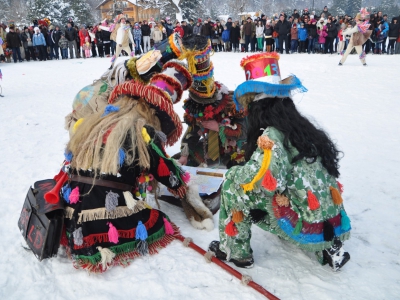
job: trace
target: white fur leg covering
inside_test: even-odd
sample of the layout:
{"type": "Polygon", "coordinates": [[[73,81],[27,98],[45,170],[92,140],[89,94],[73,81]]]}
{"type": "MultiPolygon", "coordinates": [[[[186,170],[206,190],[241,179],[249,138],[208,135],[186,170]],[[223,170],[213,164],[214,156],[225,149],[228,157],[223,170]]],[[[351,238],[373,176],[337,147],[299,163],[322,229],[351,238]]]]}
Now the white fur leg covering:
{"type": "Polygon", "coordinates": [[[191,224],[196,228],[206,229],[208,232],[214,228],[213,215],[211,211],[206,207],[203,201],[199,195],[199,189],[197,184],[193,183],[189,183],[187,192],[186,197],[187,202],[198,214],[201,217],[202,221],[197,221],[193,218],[190,219],[191,224]]]}

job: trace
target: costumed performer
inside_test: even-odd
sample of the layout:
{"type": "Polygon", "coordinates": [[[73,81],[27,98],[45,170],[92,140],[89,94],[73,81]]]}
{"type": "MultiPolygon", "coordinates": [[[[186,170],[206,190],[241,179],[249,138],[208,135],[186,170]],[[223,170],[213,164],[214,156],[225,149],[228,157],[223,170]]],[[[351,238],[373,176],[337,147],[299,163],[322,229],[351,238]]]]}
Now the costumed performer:
{"type": "Polygon", "coordinates": [[[190,71],[193,77],[193,84],[189,90],[189,98],[184,101],[184,122],[189,126],[183,137],[181,145],[181,153],[179,161],[182,165],[195,166],[209,166],[216,165],[229,167],[240,163],[244,161],[245,126],[244,122],[244,112],[235,110],[235,105],[232,99],[232,94],[224,84],[214,81],[214,66],[210,59],[213,52],[210,40],[202,36],[193,35],[183,40],[183,54],[179,59],[187,59],[190,71]]]}
{"type": "Polygon", "coordinates": [[[121,14],[116,17],[115,22],[116,20],[117,24],[114,28],[111,36],[115,38],[116,46],[116,51],[111,60],[111,65],[109,69],[111,70],[113,67],[116,60],[119,56],[122,50],[123,50],[129,55],[130,53],[130,56],[134,56],[134,52],[132,52],[129,46],[129,42],[131,43],[133,47],[135,47],[135,43],[131,32],[131,27],[127,24],[126,23],[126,19],[125,15],[121,14]]]}
{"type": "MultiPolygon", "coordinates": [[[[80,123],[75,124],[74,132],[67,145],[65,173],[60,173],[58,180],[65,181],[60,193],[66,202],[65,215],[65,233],[61,243],[73,259],[75,267],[86,269],[91,272],[102,272],[114,265],[125,265],[135,258],[143,255],[157,253],[158,249],[164,247],[174,239],[170,235],[178,234],[178,230],[164,213],[151,207],[145,202],[146,194],[157,187],[157,182],[164,184],[176,196],[183,199],[182,202],[195,200],[186,198],[188,175],[165,153],[164,145],[173,145],[179,138],[182,131],[182,125],[178,115],[173,111],[173,104],[180,100],[182,94],[190,85],[192,81],[191,76],[183,64],[177,61],[171,61],[164,65],[162,73],[154,75],[147,85],[139,82],[129,81],[116,86],[110,96],[104,111],[91,114],[80,123]]],[[[206,211],[207,219],[212,226],[212,212],[206,211]]]]}
{"type": "Polygon", "coordinates": [[[363,66],[367,66],[365,58],[367,54],[363,51],[362,47],[365,42],[369,39],[372,33],[372,30],[369,30],[370,25],[367,19],[369,19],[369,14],[366,9],[362,8],[355,18],[356,22],[355,26],[353,28],[342,31],[343,36],[351,35],[349,43],[346,50],[343,55],[338,65],[342,66],[353,49],[355,49],[363,66]]]}
{"type": "Polygon", "coordinates": [[[341,184],[336,180],[339,176],[339,152],[335,145],[324,131],[315,127],[312,123],[298,112],[291,98],[293,93],[307,91],[298,78],[292,76],[281,81],[278,62],[279,53],[263,53],[244,58],[241,62],[246,74],[247,81],[238,86],[234,93],[234,97],[239,107],[248,110],[248,127],[246,161],[245,166],[234,166],[228,171],[222,188],[219,221],[219,230],[220,240],[210,243],[209,250],[215,252],[218,258],[232,262],[239,267],[252,267],[254,262],[250,243],[252,223],[305,250],[315,252],[321,263],[329,263],[334,271],[340,269],[350,258],[350,254],[344,251],[342,243],[350,237],[350,222],[343,205],[341,184]]]}

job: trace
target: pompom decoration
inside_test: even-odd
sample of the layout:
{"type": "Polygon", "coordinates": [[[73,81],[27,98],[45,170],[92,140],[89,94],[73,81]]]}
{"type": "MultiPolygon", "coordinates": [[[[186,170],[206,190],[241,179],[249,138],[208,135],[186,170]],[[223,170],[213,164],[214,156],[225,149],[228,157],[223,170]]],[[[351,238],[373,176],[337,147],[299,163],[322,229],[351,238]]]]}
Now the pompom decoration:
{"type": "Polygon", "coordinates": [[[108,237],[110,242],[117,244],[119,240],[118,235],[119,237],[118,232],[114,225],[110,222],[108,222],[107,225],[109,225],[108,237]]]}
{"type": "Polygon", "coordinates": [[[173,235],[174,233],[173,227],[172,226],[170,222],[164,217],[163,218],[164,224],[165,234],[169,235],[173,235]]]}
{"type": "Polygon", "coordinates": [[[149,176],[149,181],[150,181],[154,180],[154,176],[151,174],[147,175],[149,176]]]}
{"type": "Polygon", "coordinates": [[[262,186],[267,190],[269,191],[273,191],[276,190],[277,186],[277,182],[275,178],[272,175],[269,169],[265,174],[262,182],[262,186]]]}
{"type": "Polygon", "coordinates": [[[243,221],[244,217],[244,215],[242,211],[233,211],[232,214],[232,221],[235,223],[239,223],[243,221]]]}
{"type": "Polygon", "coordinates": [[[263,210],[259,209],[251,209],[250,212],[250,218],[252,223],[256,224],[264,220],[267,215],[267,212],[263,210]]]}
{"type": "Polygon", "coordinates": [[[310,209],[311,210],[315,210],[319,208],[320,206],[320,204],[316,196],[309,190],[307,191],[308,205],[310,209]]]}
{"type": "Polygon", "coordinates": [[[302,218],[299,218],[293,231],[293,235],[297,235],[300,234],[303,226],[303,222],[302,218]]]}
{"type": "Polygon", "coordinates": [[[190,174],[189,172],[185,172],[185,173],[181,175],[181,178],[186,184],[189,183],[190,179],[190,174]]]}
{"type": "Polygon", "coordinates": [[[70,204],[74,204],[78,203],[80,195],[79,188],[77,187],[75,187],[71,192],[69,196],[69,202],[70,204]]]}
{"type": "Polygon", "coordinates": [[[77,228],[73,233],[74,243],[74,244],[78,246],[81,246],[83,244],[83,240],[82,227],[77,228]]]}
{"type": "Polygon", "coordinates": [[[147,188],[147,191],[151,192],[153,189],[154,188],[150,185],[148,186],[147,186],[146,190],[147,188]]]}
{"type": "Polygon", "coordinates": [[[119,164],[120,168],[124,163],[125,159],[125,152],[121,147],[119,150],[119,164]]]}
{"type": "Polygon", "coordinates": [[[111,211],[115,210],[115,209],[118,205],[118,200],[119,196],[118,194],[111,191],[107,193],[105,201],[105,207],[107,211],[111,211]]]}
{"type": "Polygon", "coordinates": [[[335,236],[334,229],[333,225],[327,220],[325,221],[324,222],[323,232],[324,240],[327,241],[332,241],[335,236]]]}
{"type": "Polygon", "coordinates": [[[351,229],[350,220],[348,216],[344,210],[341,210],[341,229],[344,231],[349,231],[351,229]]]}
{"type": "Polygon", "coordinates": [[[141,175],[138,180],[139,184],[142,184],[146,182],[146,179],[144,175],[141,175]]]}
{"type": "Polygon", "coordinates": [[[276,202],[277,202],[278,206],[282,207],[285,206],[283,207],[288,207],[289,205],[289,200],[285,195],[277,194],[275,198],[276,202]]]}
{"type": "Polygon", "coordinates": [[[225,228],[225,232],[228,236],[232,237],[237,235],[238,234],[238,230],[237,229],[234,222],[232,221],[230,221],[226,226],[225,228]]]}
{"type": "Polygon", "coordinates": [[[64,154],[65,158],[66,161],[71,162],[71,161],[73,157],[73,156],[72,152],[68,151],[67,153],[67,150],[64,154]]]}
{"type": "Polygon", "coordinates": [[[333,202],[336,205],[341,205],[343,202],[343,200],[339,191],[335,188],[331,186],[330,185],[330,190],[333,202]]]}
{"type": "Polygon", "coordinates": [[[257,141],[257,144],[260,149],[265,150],[267,149],[270,150],[272,149],[274,145],[274,141],[273,141],[267,136],[260,136],[257,141]]]}
{"type": "Polygon", "coordinates": [[[160,157],[159,161],[158,170],[157,168],[158,175],[163,177],[165,176],[169,176],[170,174],[170,172],[168,168],[163,159],[163,158],[160,157]]]}
{"type": "Polygon", "coordinates": [[[110,104],[106,106],[103,114],[102,117],[106,116],[111,113],[116,112],[117,112],[121,109],[117,106],[111,105],[110,104]]]}
{"type": "Polygon", "coordinates": [[[106,248],[103,248],[99,246],[97,247],[95,247],[99,250],[101,257],[101,262],[103,271],[105,271],[107,268],[110,263],[111,265],[112,259],[117,255],[110,250],[106,248]]]}
{"type": "Polygon", "coordinates": [[[69,185],[70,184],[68,184],[64,186],[62,190],[63,197],[66,202],[69,203],[70,199],[69,201],[69,197],[71,193],[71,189],[69,185]]]}

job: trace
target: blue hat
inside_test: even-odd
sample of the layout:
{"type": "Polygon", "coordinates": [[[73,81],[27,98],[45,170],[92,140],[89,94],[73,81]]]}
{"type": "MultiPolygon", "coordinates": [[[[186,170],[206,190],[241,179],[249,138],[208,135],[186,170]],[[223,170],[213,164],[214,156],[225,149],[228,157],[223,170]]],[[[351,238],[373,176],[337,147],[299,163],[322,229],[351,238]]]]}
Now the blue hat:
{"type": "Polygon", "coordinates": [[[236,105],[236,110],[247,110],[248,106],[251,102],[269,98],[284,98],[291,97],[297,93],[307,92],[307,89],[302,85],[300,80],[295,76],[293,75],[281,80],[278,61],[280,57],[278,53],[274,52],[270,53],[260,53],[243,58],[240,64],[245,71],[246,81],[239,85],[234,92],[233,99],[236,105]]]}

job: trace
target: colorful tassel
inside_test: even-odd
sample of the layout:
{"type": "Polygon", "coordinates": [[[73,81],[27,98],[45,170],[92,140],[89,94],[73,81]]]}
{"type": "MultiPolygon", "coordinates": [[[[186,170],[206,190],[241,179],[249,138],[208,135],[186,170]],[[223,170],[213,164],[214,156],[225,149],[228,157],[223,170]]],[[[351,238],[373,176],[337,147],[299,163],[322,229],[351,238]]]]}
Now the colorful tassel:
{"type": "Polygon", "coordinates": [[[65,159],[66,161],[71,162],[71,161],[73,157],[73,156],[72,152],[69,151],[64,153],[65,159]]]}
{"type": "Polygon", "coordinates": [[[136,229],[136,233],[135,237],[137,240],[141,240],[143,241],[147,239],[148,235],[145,225],[141,222],[143,221],[139,221],[136,229]]]}
{"type": "Polygon", "coordinates": [[[105,108],[104,112],[102,116],[102,117],[106,116],[111,113],[116,112],[117,112],[121,109],[117,106],[111,105],[107,105],[105,108]]]}
{"type": "Polygon", "coordinates": [[[158,175],[163,177],[164,176],[169,176],[170,174],[170,172],[168,168],[163,159],[163,158],[160,157],[158,168],[157,173],[158,171],[158,175]]]}
{"type": "Polygon", "coordinates": [[[125,152],[121,147],[119,150],[119,165],[121,168],[124,163],[125,159],[125,152]]]}
{"type": "Polygon", "coordinates": [[[145,127],[143,127],[142,130],[142,135],[143,139],[147,145],[148,144],[149,144],[151,140],[151,138],[147,131],[145,127]]]}
{"type": "Polygon", "coordinates": [[[244,215],[242,211],[233,211],[232,214],[232,221],[235,223],[239,223],[243,221],[244,217],[244,215]]]}
{"type": "Polygon", "coordinates": [[[334,229],[333,225],[327,220],[325,222],[324,220],[323,232],[324,240],[327,241],[332,241],[335,236],[334,229]]]}
{"type": "Polygon", "coordinates": [[[134,210],[137,204],[137,200],[134,199],[132,193],[128,191],[124,191],[123,194],[125,199],[126,205],[129,209],[134,210]]]}
{"type": "Polygon", "coordinates": [[[276,194],[275,198],[276,202],[279,205],[277,206],[284,207],[282,206],[286,207],[289,207],[289,199],[284,195],[280,194],[276,194]]]}
{"type": "Polygon", "coordinates": [[[69,196],[69,203],[74,204],[78,203],[80,195],[79,190],[78,186],[77,188],[76,186],[71,192],[69,196]]]}
{"type": "Polygon", "coordinates": [[[69,197],[71,193],[71,189],[69,185],[70,184],[68,184],[64,186],[62,192],[64,200],[68,203],[69,203],[70,199],[69,201],[69,197]]]}
{"type": "Polygon", "coordinates": [[[148,246],[147,242],[144,240],[140,240],[137,246],[137,251],[138,251],[140,255],[145,256],[149,253],[148,246]]]}
{"type": "Polygon", "coordinates": [[[238,231],[236,227],[234,222],[232,221],[231,221],[226,225],[225,230],[225,232],[227,235],[232,237],[237,235],[238,233],[238,231]]]}
{"type": "Polygon", "coordinates": [[[105,207],[107,211],[111,211],[115,210],[115,209],[118,205],[118,200],[119,196],[118,194],[111,191],[107,193],[105,201],[105,207]]]}
{"type": "Polygon", "coordinates": [[[172,226],[170,222],[164,217],[163,219],[164,223],[165,234],[169,235],[173,235],[174,233],[173,227],[172,226]]]}
{"type": "Polygon", "coordinates": [[[341,229],[344,231],[349,231],[351,228],[350,220],[348,216],[344,210],[341,210],[341,229]]]}
{"type": "Polygon", "coordinates": [[[319,208],[320,206],[320,204],[316,196],[309,190],[307,191],[308,201],[308,205],[310,209],[311,210],[315,210],[319,208]]]}
{"type": "Polygon", "coordinates": [[[273,191],[275,190],[277,186],[277,182],[275,178],[272,175],[270,171],[271,170],[269,170],[265,173],[264,178],[262,182],[262,185],[265,189],[269,191],[273,191]]]}
{"type": "Polygon", "coordinates": [[[76,131],[81,124],[84,120],[84,118],[81,118],[77,120],[73,127],[72,132],[75,133],[76,133],[76,131]]]}
{"type": "Polygon", "coordinates": [[[181,178],[186,184],[189,183],[190,179],[190,174],[189,172],[185,172],[185,173],[181,175],[181,178]]]}
{"type": "Polygon", "coordinates": [[[109,225],[108,237],[110,242],[117,244],[119,240],[118,237],[119,235],[117,230],[114,225],[110,222],[108,222],[107,225],[109,225]]]}
{"type": "MultiPolygon", "coordinates": [[[[244,191],[244,192],[251,191],[254,189],[254,184],[260,180],[267,171],[269,167],[272,155],[272,151],[269,149],[264,149],[264,155],[261,167],[256,175],[250,183],[244,184],[241,185],[244,191]]],[[[265,143],[266,144],[265,140],[263,143],[264,144],[265,143]]]]}
{"type": "Polygon", "coordinates": [[[111,59],[111,63],[113,63],[115,61],[116,57],[114,54],[111,59]]]}
{"type": "Polygon", "coordinates": [[[106,248],[103,248],[99,246],[97,247],[96,247],[100,253],[101,257],[101,262],[103,271],[105,271],[107,268],[110,263],[111,265],[112,259],[117,255],[110,250],[106,248]]]}
{"type": "Polygon", "coordinates": [[[302,218],[299,218],[293,231],[293,235],[297,235],[300,234],[303,226],[303,222],[302,218]]]}
{"type": "Polygon", "coordinates": [[[82,227],[77,228],[73,233],[74,243],[74,244],[78,246],[81,246],[83,244],[83,240],[82,227]]]}
{"type": "Polygon", "coordinates": [[[338,180],[337,183],[339,190],[341,194],[344,192],[344,187],[338,180]]]}
{"type": "Polygon", "coordinates": [[[331,186],[330,185],[330,190],[333,201],[334,204],[337,205],[341,205],[343,202],[343,200],[339,191],[335,188],[331,186]]]}

